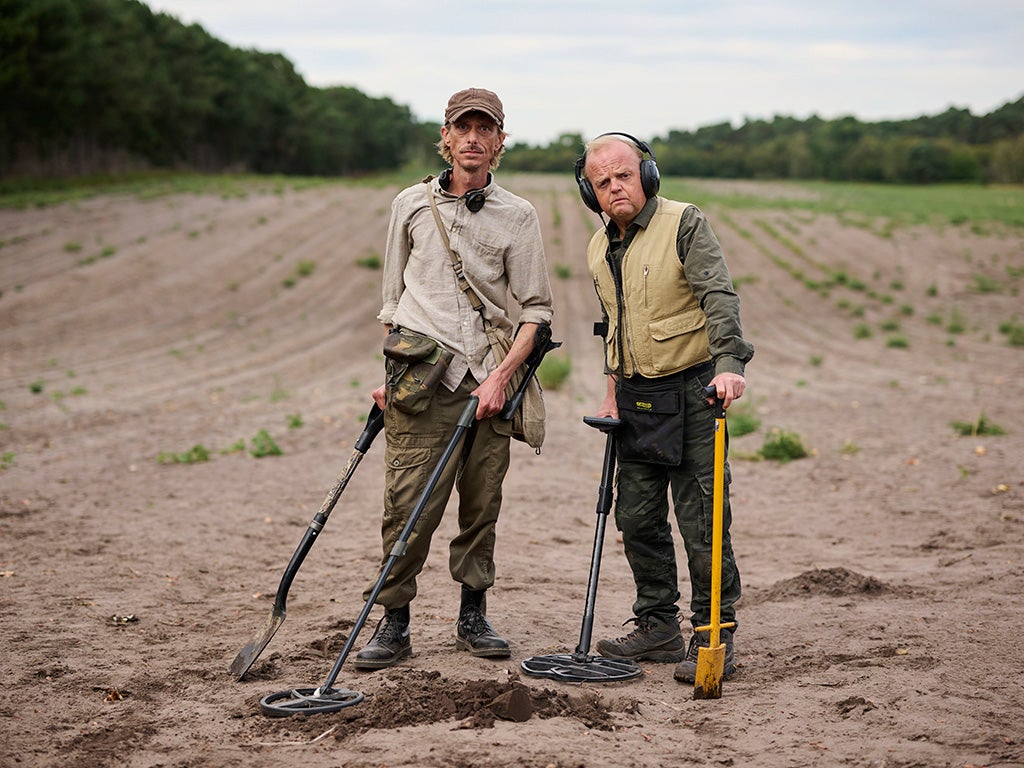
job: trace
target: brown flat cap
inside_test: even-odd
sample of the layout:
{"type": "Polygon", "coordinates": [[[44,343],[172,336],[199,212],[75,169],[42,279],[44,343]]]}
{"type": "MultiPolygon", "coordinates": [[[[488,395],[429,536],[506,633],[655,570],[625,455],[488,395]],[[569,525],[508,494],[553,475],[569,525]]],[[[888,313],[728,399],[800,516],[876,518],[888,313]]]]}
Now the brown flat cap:
{"type": "Polygon", "coordinates": [[[479,111],[491,117],[499,127],[503,127],[504,115],[502,103],[496,94],[491,91],[480,88],[471,88],[457,92],[449,99],[445,115],[446,123],[451,122],[471,111],[479,111]]]}

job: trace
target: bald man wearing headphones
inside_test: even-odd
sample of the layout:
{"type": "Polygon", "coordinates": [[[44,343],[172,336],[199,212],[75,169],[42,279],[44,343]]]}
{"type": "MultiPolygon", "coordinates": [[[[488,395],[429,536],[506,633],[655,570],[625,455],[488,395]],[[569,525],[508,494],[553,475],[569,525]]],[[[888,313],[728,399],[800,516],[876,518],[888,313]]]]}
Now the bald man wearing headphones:
{"type": "MultiPolygon", "coordinates": [[[[684,543],[691,585],[690,618],[693,628],[710,625],[715,418],[703,387],[713,385],[726,408],[743,394],[745,365],[753,355],[753,346],[742,338],[738,299],[719,242],[704,214],[694,205],[659,197],[660,177],[651,145],[627,134],[609,132],[588,143],[574,170],[582,201],[606,223],[589,242],[587,258],[603,313],[607,393],[596,414],[621,419],[616,435],[618,469],[615,517],[637,588],[631,621],[637,627],[624,637],[598,641],[597,650],[606,657],[676,663],[674,677],[682,682],[693,683],[699,648],[709,644],[709,632],[694,632],[687,648],[679,627],[677,568],[669,515],[669,498],[684,543]]],[[[721,622],[733,622],[741,585],[729,534],[731,511],[728,498],[729,468],[725,469],[721,622]]],[[[725,678],[735,671],[733,631],[723,629],[720,636],[726,647],[725,678]]]]}

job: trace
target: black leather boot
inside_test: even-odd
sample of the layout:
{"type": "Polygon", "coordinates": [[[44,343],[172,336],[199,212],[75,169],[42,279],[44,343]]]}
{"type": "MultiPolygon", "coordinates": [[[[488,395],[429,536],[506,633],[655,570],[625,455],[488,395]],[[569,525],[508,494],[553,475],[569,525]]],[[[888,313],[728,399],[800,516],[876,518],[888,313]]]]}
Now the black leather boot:
{"type": "Polygon", "coordinates": [[[353,666],[359,669],[378,669],[392,666],[400,660],[411,655],[411,637],[409,629],[410,616],[409,605],[400,608],[387,610],[378,625],[369,643],[356,655],[353,666]]]}
{"type": "Polygon", "coordinates": [[[505,658],[511,656],[508,642],[497,634],[487,619],[485,613],[486,609],[485,590],[470,590],[463,584],[461,595],[461,607],[457,628],[456,647],[461,650],[465,650],[478,657],[505,658]]]}

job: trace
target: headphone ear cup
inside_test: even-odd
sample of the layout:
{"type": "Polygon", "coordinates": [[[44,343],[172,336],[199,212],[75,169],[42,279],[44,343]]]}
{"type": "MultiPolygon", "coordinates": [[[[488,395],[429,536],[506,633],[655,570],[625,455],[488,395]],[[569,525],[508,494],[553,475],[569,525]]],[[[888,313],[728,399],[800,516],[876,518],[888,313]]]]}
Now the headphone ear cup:
{"type": "Polygon", "coordinates": [[[580,193],[583,201],[589,209],[596,213],[601,213],[601,207],[596,195],[591,184],[587,179],[583,178],[580,182],[580,193]]]}
{"type": "Polygon", "coordinates": [[[584,174],[585,157],[580,157],[576,162],[574,172],[575,177],[578,185],[581,198],[587,207],[594,212],[599,213],[601,212],[600,204],[591,184],[584,174]]]}
{"type": "Polygon", "coordinates": [[[646,197],[654,197],[658,192],[660,188],[660,172],[654,159],[646,159],[641,161],[640,168],[640,173],[642,189],[646,197]]]}

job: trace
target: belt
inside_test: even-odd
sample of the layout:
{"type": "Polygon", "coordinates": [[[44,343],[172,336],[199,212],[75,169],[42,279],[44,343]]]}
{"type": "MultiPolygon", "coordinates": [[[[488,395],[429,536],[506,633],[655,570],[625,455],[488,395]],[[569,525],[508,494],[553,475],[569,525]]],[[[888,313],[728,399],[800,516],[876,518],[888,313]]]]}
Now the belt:
{"type": "Polygon", "coordinates": [[[669,384],[681,381],[685,381],[715,373],[714,372],[715,368],[713,360],[710,360],[697,364],[680,371],[661,377],[651,378],[636,374],[627,378],[627,380],[641,385],[648,384],[654,385],[665,384],[669,384]]]}

